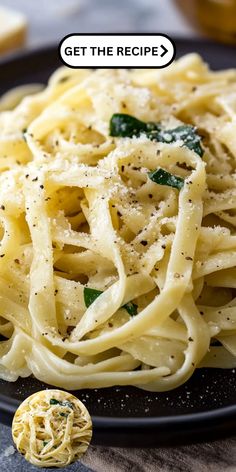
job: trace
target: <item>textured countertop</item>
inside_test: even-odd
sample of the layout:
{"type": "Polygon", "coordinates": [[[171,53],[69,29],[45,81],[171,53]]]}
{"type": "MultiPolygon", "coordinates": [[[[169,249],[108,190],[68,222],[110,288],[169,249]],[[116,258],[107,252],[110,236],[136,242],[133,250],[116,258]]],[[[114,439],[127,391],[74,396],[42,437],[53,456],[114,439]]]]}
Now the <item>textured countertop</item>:
{"type": "MultiPolygon", "coordinates": [[[[28,47],[51,43],[59,40],[65,35],[72,32],[147,32],[162,31],[174,36],[190,37],[197,36],[196,32],[189,26],[170,0],[121,0],[117,2],[110,0],[43,0],[39,2],[27,0],[1,0],[1,5],[17,9],[25,13],[29,20],[28,47]]],[[[110,448],[90,446],[82,461],[63,469],[69,472],[87,472],[91,471],[100,472],[177,472],[236,472],[236,438],[211,443],[167,449],[130,449],[110,448]]],[[[33,472],[39,469],[30,465],[17,453],[7,456],[7,448],[12,444],[10,428],[0,424],[0,472],[33,472]]],[[[41,469],[47,471],[52,469],[41,469]]]]}
{"type": "MultiPolygon", "coordinates": [[[[137,449],[114,448],[97,446],[91,446],[83,457],[81,462],[77,462],[66,468],[59,470],[71,472],[179,472],[236,472],[236,438],[226,440],[175,448],[137,449]]],[[[15,453],[7,457],[5,452],[11,441],[11,431],[9,427],[0,425],[0,468],[1,472],[37,472],[41,470],[50,472],[52,469],[46,468],[42,469],[32,466],[19,454],[15,453]]]]}

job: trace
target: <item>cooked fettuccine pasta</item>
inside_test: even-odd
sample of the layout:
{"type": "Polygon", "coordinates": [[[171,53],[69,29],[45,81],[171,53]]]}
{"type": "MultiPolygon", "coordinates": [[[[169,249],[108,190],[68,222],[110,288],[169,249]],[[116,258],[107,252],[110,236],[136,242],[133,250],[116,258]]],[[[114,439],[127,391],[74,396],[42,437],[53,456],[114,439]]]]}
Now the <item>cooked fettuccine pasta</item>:
{"type": "Polygon", "coordinates": [[[134,385],[147,390],[162,391],[172,389],[183,383],[200,367],[232,368],[236,366],[236,175],[236,70],[212,72],[197,54],[190,54],[163,70],[72,70],[62,67],[53,74],[47,87],[39,91],[32,88],[11,92],[9,106],[7,96],[3,97],[4,111],[0,115],[0,211],[1,233],[0,262],[0,332],[3,337],[0,346],[0,377],[10,382],[31,374],[46,383],[68,389],[95,388],[117,385],[134,385]]]}
{"type": "Polygon", "coordinates": [[[84,404],[73,395],[67,392],[59,390],[47,389],[36,393],[25,399],[18,408],[14,416],[12,426],[12,432],[13,440],[19,452],[23,454],[27,460],[36,466],[41,467],[64,467],[80,458],[86,451],[90,443],[92,436],[92,425],[91,418],[84,404]]]}

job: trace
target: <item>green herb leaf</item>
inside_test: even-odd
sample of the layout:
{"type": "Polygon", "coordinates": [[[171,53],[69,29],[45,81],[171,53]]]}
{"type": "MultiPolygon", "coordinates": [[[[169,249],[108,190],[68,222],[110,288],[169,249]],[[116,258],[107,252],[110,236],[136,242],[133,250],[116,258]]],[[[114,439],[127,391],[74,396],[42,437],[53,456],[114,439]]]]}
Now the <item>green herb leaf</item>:
{"type": "Polygon", "coordinates": [[[169,130],[164,130],[159,123],[149,122],[146,123],[130,115],[117,113],[112,115],[110,122],[110,135],[116,137],[132,137],[134,136],[139,137],[141,133],[145,133],[149,139],[159,141],[157,142],[172,143],[178,140],[182,140],[185,146],[197,153],[201,158],[203,154],[203,150],[201,146],[201,139],[192,125],[182,125],[169,130]]]}
{"type": "Polygon", "coordinates": [[[85,287],[84,290],[84,301],[87,308],[103,293],[102,291],[85,287]]]}
{"type": "Polygon", "coordinates": [[[131,302],[130,302],[126,304],[121,308],[125,308],[130,316],[136,316],[138,312],[137,313],[138,305],[135,304],[131,302]]]}
{"type": "Polygon", "coordinates": [[[43,446],[45,447],[49,442],[50,441],[43,441],[43,446]]]}
{"type": "MultiPolygon", "coordinates": [[[[85,287],[84,290],[84,301],[87,308],[104,292],[102,291],[85,287]]],[[[135,316],[137,313],[137,305],[136,305],[131,302],[130,302],[126,304],[121,308],[125,308],[127,311],[131,316],[135,316]]]]}
{"type": "Polygon", "coordinates": [[[50,405],[54,405],[59,404],[61,406],[63,406],[68,407],[73,409],[73,405],[70,401],[64,400],[66,401],[61,401],[54,398],[51,398],[50,401],[50,405]]]}
{"type": "Polygon", "coordinates": [[[68,417],[69,413],[64,413],[62,412],[58,414],[63,417],[68,417]]]}
{"type": "Polygon", "coordinates": [[[57,400],[53,398],[51,399],[50,400],[50,405],[60,404],[60,401],[57,400]]]}
{"type": "Polygon", "coordinates": [[[126,114],[121,114],[117,113],[112,116],[110,123],[110,136],[128,137],[139,136],[143,132],[147,133],[160,128],[157,124],[150,122],[146,123],[130,115],[126,114]]]}
{"type": "Polygon", "coordinates": [[[171,186],[180,190],[183,187],[184,183],[184,179],[181,178],[171,174],[163,169],[161,168],[160,168],[156,170],[148,173],[149,178],[154,182],[161,185],[171,186]]]}
{"type": "Polygon", "coordinates": [[[196,153],[201,157],[203,156],[203,150],[201,146],[201,140],[200,136],[196,133],[196,129],[190,125],[182,125],[173,129],[167,130],[161,130],[158,135],[158,142],[171,143],[175,142],[178,140],[182,140],[185,146],[192,150],[196,153]]]}
{"type": "Polygon", "coordinates": [[[66,400],[64,402],[63,400],[60,404],[62,405],[60,406],[65,406],[70,408],[73,409],[73,405],[70,401],[66,400]]]}

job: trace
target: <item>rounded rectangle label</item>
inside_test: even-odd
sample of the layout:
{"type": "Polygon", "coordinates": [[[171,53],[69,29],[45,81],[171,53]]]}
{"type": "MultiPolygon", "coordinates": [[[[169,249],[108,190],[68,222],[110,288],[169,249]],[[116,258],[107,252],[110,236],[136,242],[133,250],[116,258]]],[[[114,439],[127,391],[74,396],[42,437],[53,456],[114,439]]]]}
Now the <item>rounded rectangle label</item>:
{"type": "Polygon", "coordinates": [[[64,64],[72,68],[163,68],[169,65],[174,59],[176,51],[174,42],[167,36],[163,34],[70,34],[63,38],[59,45],[59,55],[64,64]]]}

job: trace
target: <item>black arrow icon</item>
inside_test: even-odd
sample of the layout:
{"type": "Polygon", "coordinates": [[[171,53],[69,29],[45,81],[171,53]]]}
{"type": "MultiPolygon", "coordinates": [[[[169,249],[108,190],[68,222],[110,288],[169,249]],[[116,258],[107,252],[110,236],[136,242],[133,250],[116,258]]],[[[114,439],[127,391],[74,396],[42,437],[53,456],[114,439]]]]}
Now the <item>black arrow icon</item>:
{"type": "Polygon", "coordinates": [[[163,57],[164,57],[164,56],[168,51],[165,46],[161,45],[161,47],[163,50],[162,54],[159,56],[163,57]]]}

